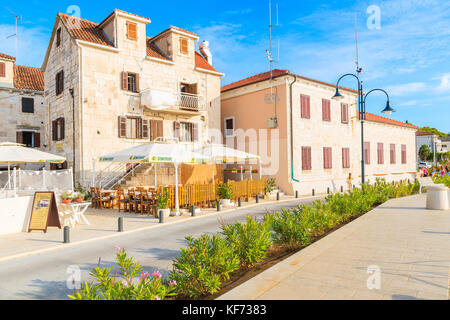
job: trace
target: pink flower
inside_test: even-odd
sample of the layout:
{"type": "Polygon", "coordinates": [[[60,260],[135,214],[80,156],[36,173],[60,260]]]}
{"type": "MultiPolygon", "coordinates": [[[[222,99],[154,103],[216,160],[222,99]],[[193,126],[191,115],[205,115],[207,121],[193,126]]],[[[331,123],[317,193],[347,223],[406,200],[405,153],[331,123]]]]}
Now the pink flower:
{"type": "Polygon", "coordinates": [[[159,271],[155,271],[152,275],[152,277],[157,278],[161,278],[162,276],[160,272],[159,271]]]}
{"type": "Polygon", "coordinates": [[[150,274],[146,272],[142,272],[141,277],[141,279],[144,279],[149,277],[150,275],[150,274]]]}
{"type": "Polygon", "coordinates": [[[169,282],[169,286],[176,286],[177,284],[175,280],[169,282]]]}
{"type": "Polygon", "coordinates": [[[162,300],[157,296],[155,296],[155,300],[162,300]]]}
{"type": "Polygon", "coordinates": [[[117,251],[121,251],[121,247],[117,245],[115,247],[116,252],[117,251]]]}
{"type": "Polygon", "coordinates": [[[126,280],[123,280],[122,282],[123,286],[128,286],[128,284],[126,280]]]}
{"type": "Polygon", "coordinates": [[[306,230],[309,232],[313,231],[309,228],[306,230]]]}

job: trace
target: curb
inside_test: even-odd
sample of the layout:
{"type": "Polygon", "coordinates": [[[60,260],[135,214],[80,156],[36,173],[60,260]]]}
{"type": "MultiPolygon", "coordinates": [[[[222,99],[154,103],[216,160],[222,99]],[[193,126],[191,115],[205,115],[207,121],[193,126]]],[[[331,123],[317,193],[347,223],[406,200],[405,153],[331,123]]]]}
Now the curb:
{"type": "Polygon", "coordinates": [[[140,228],[132,230],[114,233],[112,234],[65,244],[61,243],[52,247],[21,253],[16,255],[8,256],[0,258],[0,264],[9,261],[54,251],[62,249],[106,239],[113,238],[150,230],[163,227],[187,222],[199,219],[216,216],[249,208],[277,203],[284,203],[311,199],[317,199],[322,198],[323,194],[319,194],[313,197],[303,197],[281,200],[274,200],[263,203],[255,203],[242,207],[232,208],[200,216],[191,217],[188,219],[179,220],[160,224],[158,223],[154,225],[140,228]]]}

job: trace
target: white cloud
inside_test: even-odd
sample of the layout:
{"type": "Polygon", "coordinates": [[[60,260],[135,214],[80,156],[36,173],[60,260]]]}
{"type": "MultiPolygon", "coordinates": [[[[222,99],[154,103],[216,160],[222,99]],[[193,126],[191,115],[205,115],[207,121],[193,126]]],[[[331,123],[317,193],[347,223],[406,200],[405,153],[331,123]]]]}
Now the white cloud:
{"type": "Polygon", "coordinates": [[[439,86],[437,90],[446,91],[450,90],[450,74],[445,74],[441,77],[440,81],[441,81],[439,86]]]}
{"type": "Polygon", "coordinates": [[[412,83],[408,83],[397,85],[393,85],[389,86],[385,89],[389,94],[391,96],[403,96],[414,93],[420,92],[426,90],[427,86],[424,82],[410,82],[412,83]]]}

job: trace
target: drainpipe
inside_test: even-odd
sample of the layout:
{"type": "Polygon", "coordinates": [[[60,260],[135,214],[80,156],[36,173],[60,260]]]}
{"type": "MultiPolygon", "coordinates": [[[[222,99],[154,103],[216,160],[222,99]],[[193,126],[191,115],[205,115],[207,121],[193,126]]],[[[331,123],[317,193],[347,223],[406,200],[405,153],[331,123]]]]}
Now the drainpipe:
{"type": "Polygon", "coordinates": [[[300,182],[299,180],[294,177],[294,155],[293,151],[294,147],[293,136],[293,99],[292,88],[293,84],[297,81],[296,75],[290,73],[288,74],[294,77],[294,81],[293,82],[289,84],[290,94],[290,132],[291,156],[291,177],[292,181],[296,182],[300,182]]]}
{"type": "Polygon", "coordinates": [[[72,99],[72,106],[73,128],[73,166],[72,164],[73,172],[72,174],[73,178],[73,184],[75,187],[75,174],[74,174],[76,171],[75,164],[76,166],[76,157],[75,153],[76,151],[75,126],[75,105],[74,94],[74,90],[72,87],[69,91],[71,95],[72,99]]]}

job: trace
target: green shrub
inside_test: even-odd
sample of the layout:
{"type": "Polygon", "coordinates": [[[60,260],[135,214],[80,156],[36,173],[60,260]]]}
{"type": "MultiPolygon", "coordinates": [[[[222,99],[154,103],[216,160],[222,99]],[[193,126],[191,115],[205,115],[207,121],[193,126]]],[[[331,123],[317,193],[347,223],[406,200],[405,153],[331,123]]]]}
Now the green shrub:
{"type": "Polygon", "coordinates": [[[266,187],[265,185],[264,190],[265,194],[270,194],[274,189],[275,191],[276,183],[274,178],[270,178],[266,180],[266,187]]]}
{"type": "Polygon", "coordinates": [[[144,269],[132,257],[128,257],[125,250],[119,250],[116,254],[116,260],[120,269],[113,273],[113,266],[100,268],[100,264],[90,270],[90,275],[96,279],[90,285],[86,282],[72,295],[68,295],[69,298],[77,300],[161,300],[175,295],[176,282],[171,281],[167,283],[162,277],[160,273],[157,271],[151,275],[142,271],[144,269]],[[140,275],[139,279],[135,279],[140,275]]]}
{"type": "Polygon", "coordinates": [[[310,229],[302,222],[302,209],[300,208],[287,211],[283,208],[281,212],[278,212],[271,215],[271,227],[274,232],[272,236],[275,243],[286,247],[290,250],[294,250],[307,245],[310,241],[312,233],[310,229]]]}
{"type": "Polygon", "coordinates": [[[245,223],[235,222],[237,223],[222,226],[222,232],[225,236],[225,238],[230,247],[234,248],[240,260],[241,265],[245,267],[251,267],[263,260],[267,257],[267,252],[270,248],[272,243],[269,220],[265,219],[264,222],[259,222],[255,219],[253,219],[249,215],[245,223]]]}
{"type": "Polygon", "coordinates": [[[448,187],[450,187],[450,175],[447,174],[442,177],[443,176],[439,176],[435,178],[434,179],[434,183],[439,184],[443,184],[448,187]]]}
{"type": "Polygon", "coordinates": [[[239,258],[232,247],[219,235],[212,236],[204,234],[196,239],[190,236],[185,238],[188,243],[187,247],[181,249],[180,254],[173,264],[174,269],[170,274],[170,278],[177,282],[177,293],[186,297],[197,298],[209,294],[213,294],[219,291],[223,281],[229,279],[231,273],[239,268],[239,258]]]}
{"type": "Polygon", "coordinates": [[[225,183],[220,183],[217,190],[218,196],[221,199],[229,199],[233,198],[234,195],[232,191],[232,185],[225,183]]]}

